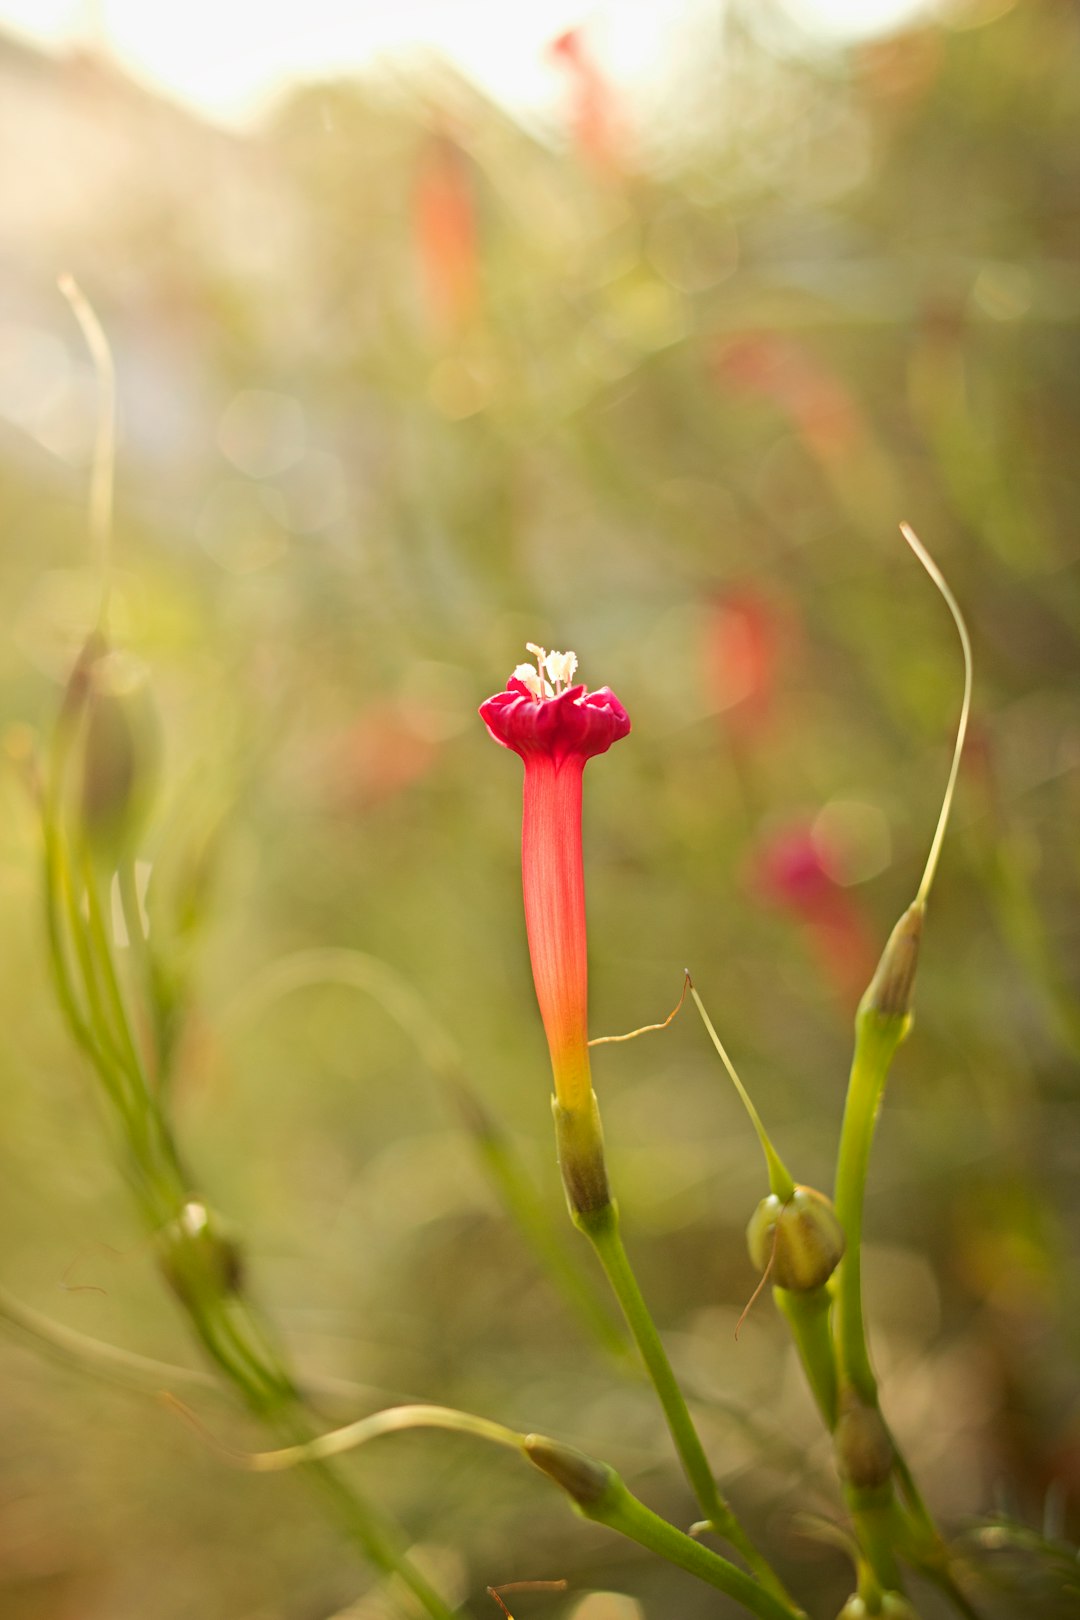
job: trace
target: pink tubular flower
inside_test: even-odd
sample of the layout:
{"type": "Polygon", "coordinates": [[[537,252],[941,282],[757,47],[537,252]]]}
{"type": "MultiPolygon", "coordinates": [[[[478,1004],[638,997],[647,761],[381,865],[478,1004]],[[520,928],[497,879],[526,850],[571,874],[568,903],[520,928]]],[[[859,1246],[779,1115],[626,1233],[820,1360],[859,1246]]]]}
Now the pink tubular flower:
{"type": "Polygon", "coordinates": [[[483,703],[479,712],[494,740],[520,754],[525,766],[522,856],[526,925],[535,986],[551,1057],[557,1103],[569,1114],[592,1107],[592,1091],[587,1029],[587,956],[581,834],[582,780],[586,760],[605,751],[630,731],[629,716],[607,686],[590,693],[584,685],[570,685],[578,663],[574,653],[549,653],[530,644],[538,665],[518,665],[504,690],[483,703]]]}

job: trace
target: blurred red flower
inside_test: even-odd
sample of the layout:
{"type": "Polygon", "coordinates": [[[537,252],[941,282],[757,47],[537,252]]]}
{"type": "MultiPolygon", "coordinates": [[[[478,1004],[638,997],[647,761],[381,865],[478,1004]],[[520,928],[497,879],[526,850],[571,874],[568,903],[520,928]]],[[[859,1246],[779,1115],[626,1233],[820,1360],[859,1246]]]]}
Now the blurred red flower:
{"type": "Polygon", "coordinates": [[[414,236],[426,301],[433,326],[440,332],[455,332],[468,322],[480,305],[479,258],[474,187],[469,160],[450,136],[433,134],[421,155],[413,199],[414,236]]]}

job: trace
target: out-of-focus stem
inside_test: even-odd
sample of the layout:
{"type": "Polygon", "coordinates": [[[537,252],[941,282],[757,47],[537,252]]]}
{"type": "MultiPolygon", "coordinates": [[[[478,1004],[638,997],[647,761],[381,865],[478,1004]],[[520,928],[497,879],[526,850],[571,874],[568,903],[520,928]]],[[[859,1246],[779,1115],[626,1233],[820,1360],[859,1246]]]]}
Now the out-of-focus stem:
{"type": "MultiPolygon", "coordinates": [[[[183,1243],[182,1213],[194,1202],[166,1116],[151,1089],[134,1039],[94,873],[86,866],[88,918],[84,919],[72,904],[63,907],[62,894],[72,899],[63,843],[52,799],[47,802],[45,817],[46,911],[51,965],[60,1005],[72,1034],[93,1065],[119,1117],[133,1189],[144,1219],[160,1241],[179,1231],[183,1243]],[[64,939],[65,919],[76,946],[75,955],[89,1009],[88,1019],[82,1012],[69,969],[64,939]],[[106,990],[108,1007],[99,994],[99,977],[106,990]]],[[[213,1255],[194,1260],[190,1249],[180,1257],[181,1269],[173,1278],[173,1291],[206,1355],[251,1410],[282,1438],[295,1443],[312,1435],[298,1392],[268,1337],[240,1299],[235,1285],[213,1273],[213,1255]]],[[[401,1549],[400,1540],[384,1520],[327,1462],[314,1462],[306,1470],[322,1493],[333,1502],[339,1521],[377,1569],[402,1581],[432,1620],[453,1620],[453,1612],[401,1549]]]]}
{"type": "Polygon", "coordinates": [[[522,1164],[498,1124],[488,1117],[472,1134],[475,1145],[497,1194],[533,1252],[583,1324],[606,1352],[625,1361],[629,1348],[628,1342],[598,1298],[591,1283],[567,1252],[553,1230],[548,1214],[541,1204],[522,1164]]]}
{"type": "Polygon", "coordinates": [[[531,1176],[506,1131],[481,1098],[469,1079],[459,1047],[409,980],[389,964],[365,952],[341,947],[320,947],[293,953],[270,964],[225,1008],[224,1019],[230,1026],[264,1011],[274,1001],[307,988],[333,984],[368,995],[411,1041],[439,1085],[471,1142],[499,1200],[533,1254],[584,1325],[605,1351],[625,1361],[628,1342],[598,1299],[593,1283],[557,1234],[550,1215],[538,1197],[531,1176]]]}

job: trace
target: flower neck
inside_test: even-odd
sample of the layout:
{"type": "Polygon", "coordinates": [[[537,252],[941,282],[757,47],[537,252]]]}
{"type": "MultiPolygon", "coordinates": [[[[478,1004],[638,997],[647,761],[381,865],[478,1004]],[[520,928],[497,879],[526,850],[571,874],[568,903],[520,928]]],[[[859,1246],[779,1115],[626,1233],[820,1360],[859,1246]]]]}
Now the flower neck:
{"type": "Polygon", "coordinates": [[[557,1099],[563,1108],[574,1111],[588,1105],[592,1091],[587,1032],[587,952],[581,826],[583,760],[568,755],[557,763],[549,757],[534,755],[526,759],[522,849],[526,923],[535,987],[550,1051],[557,1099]]]}

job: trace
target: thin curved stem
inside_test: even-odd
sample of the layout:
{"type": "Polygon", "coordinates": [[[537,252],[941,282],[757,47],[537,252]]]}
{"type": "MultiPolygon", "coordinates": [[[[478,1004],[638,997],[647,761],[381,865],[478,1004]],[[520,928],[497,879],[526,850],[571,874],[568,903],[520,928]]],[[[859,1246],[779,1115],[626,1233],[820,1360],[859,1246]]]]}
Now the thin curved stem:
{"type": "Polygon", "coordinates": [[[760,1620],[800,1620],[803,1612],[725,1559],[656,1515],[631,1493],[614,1470],[560,1444],[512,1430],[503,1424],[454,1408],[428,1403],[414,1403],[380,1411],[329,1433],[270,1452],[244,1453],[222,1446],[187,1409],[174,1400],[173,1404],[213,1448],[233,1463],[252,1472],[272,1472],[316,1465],[382,1437],[418,1429],[442,1430],[482,1439],[528,1458],[570,1496],[580,1516],[607,1526],[737,1600],[760,1620]]]}
{"type": "Polygon", "coordinates": [[[934,560],[908,524],[900,523],[900,530],[905,540],[946,602],[958,632],[964,659],[964,690],[950,771],[936,828],[916,900],[925,903],[934,879],[953,801],[971,708],[973,680],[973,654],[965,621],[954,594],[934,560]]]}
{"type": "Polygon", "coordinates": [[[212,1440],[213,1446],[231,1461],[252,1472],[274,1472],[289,1469],[307,1462],[324,1460],[347,1453],[384,1436],[416,1429],[435,1429],[464,1434],[483,1439],[518,1452],[522,1450],[525,1436],[499,1423],[454,1408],[428,1403],[410,1403],[380,1411],[303,1443],[267,1452],[251,1453],[236,1452],[212,1440]]]}
{"type": "Polygon", "coordinates": [[[218,1387],[213,1377],[207,1372],[166,1363],[85,1335],[43,1315],[21,1301],[0,1284],[0,1321],[46,1348],[68,1364],[92,1375],[146,1394],[157,1394],[165,1383],[179,1383],[210,1390],[218,1387]]]}
{"type": "Polygon", "coordinates": [[[787,1203],[795,1193],[796,1187],[793,1179],[774,1147],[755,1107],[711,1021],[700,997],[688,975],[691,994],[710,1038],[747,1112],[763,1150],[769,1174],[770,1190],[782,1203],[787,1203]]]}

